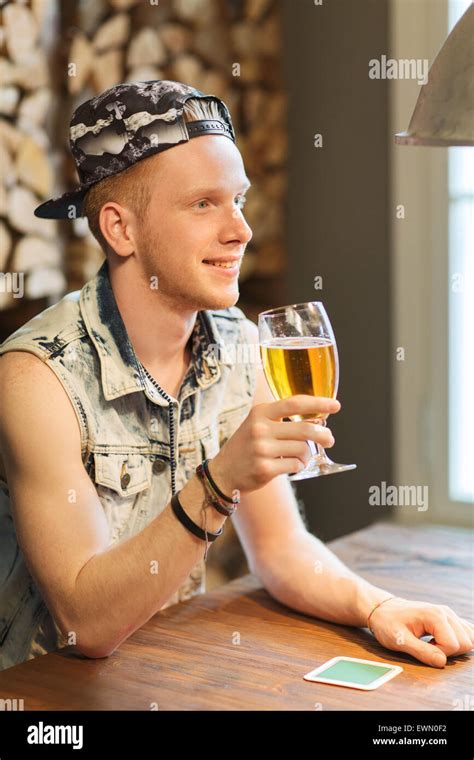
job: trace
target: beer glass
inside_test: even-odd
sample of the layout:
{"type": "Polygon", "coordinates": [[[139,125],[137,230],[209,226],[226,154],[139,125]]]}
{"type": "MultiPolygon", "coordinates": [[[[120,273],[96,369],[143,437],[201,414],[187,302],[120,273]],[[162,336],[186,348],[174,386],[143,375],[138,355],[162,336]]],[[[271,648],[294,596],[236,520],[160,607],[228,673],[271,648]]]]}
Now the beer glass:
{"type": "MultiPolygon", "coordinates": [[[[283,399],[298,394],[302,394],[336,398],[339,379],[339,365],[337,347],[332,327],[322,302],[316,301],[285,306],[262,312],[258,315],[260,353],[264,372],[271,390],[276,399],[283,399]]],[[[357,464],[338,464],[330,460],[322,446],[311,441],[307,441],[312,454],[310,461],[304,470],[289,475],[291,480],[297,480],[337,473],[356,468],[357,464]]],[[[315,414],[295,415],[287,419],[297,421],[308,420],[325,426],[328,414],[315,414]]]]}

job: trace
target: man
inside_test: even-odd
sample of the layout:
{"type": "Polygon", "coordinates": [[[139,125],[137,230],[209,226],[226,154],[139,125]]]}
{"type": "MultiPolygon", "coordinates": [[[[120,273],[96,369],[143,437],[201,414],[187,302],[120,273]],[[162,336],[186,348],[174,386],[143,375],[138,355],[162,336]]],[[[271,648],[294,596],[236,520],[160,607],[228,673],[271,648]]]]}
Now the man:
{"type": "Polygon", "coordinates": [[[71,120],[71,147],[82,183],[78,189],[40,205],[36,215],[62,219],[84,214],[107,257],[95,278],[23,326],[0,347],[0,442],[4,483],[0,505],[0,667],[4,668],[69,642],[87,657],[106,657],[160,609],[204,591],[205,552],[228,518],[205,499],[205,484],[195,470],[206,458],[213,481],[224,495],[240,493],[240,503],[232,518],[252,570],[276,599],[298,611],[344,625],[369,626],[383,647],[409,653],[428,665],[443,667],[447,657],[471,650],[474,628],[448,607],[395,597],[353,573],[304,527],[286,474],[302,468],[310,457],[308,438],[329,447],[335,442],[329,429],[307,422],[286,422],[283,418],[299,413],[337,412],[341,405],[335,400],[300,395],[274,402],[261,370],[238,348],[258,345],[257,327],[237,308],[239,264],[252,234],[242,212],[248,182],[226,104],[178,82],[158,81],[118,85],[78,107],[71,120]],[[419,639],[428,632],[435,636],[434,646],[419,639]]]}

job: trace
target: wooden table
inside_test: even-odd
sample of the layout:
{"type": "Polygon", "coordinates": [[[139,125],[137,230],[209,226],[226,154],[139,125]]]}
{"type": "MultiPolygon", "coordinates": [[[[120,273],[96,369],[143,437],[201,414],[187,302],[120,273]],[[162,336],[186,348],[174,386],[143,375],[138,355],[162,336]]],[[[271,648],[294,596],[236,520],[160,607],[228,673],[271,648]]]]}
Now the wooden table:
{"type": "MultiPolygon", "coordinates": [[[[472,697],[472,672],[470,655],[450,658],[444,670],[426,666],[409,656],[387,650],[377,643],[368,630],[328,623],[292,611],[271,598],[254,576],[248,575],[208,593],[159,612],[107,659],[88,660],[79,656],[71,646],[0,672],[0,698],[23,698],[25,710],[312,710],[436,710],[473,709],[466,704],[472,697]],[[303,675],[338,654],[401,664],[404,672],[373,692],[303,681],[303,675]]],[[[388,522],[382,522],[327,544],[348,566],[373,583],[408,598],[447,604],[463,617],[473,622],[472,597],[472,531],[444,526],[400,527],[388,522]]]]}

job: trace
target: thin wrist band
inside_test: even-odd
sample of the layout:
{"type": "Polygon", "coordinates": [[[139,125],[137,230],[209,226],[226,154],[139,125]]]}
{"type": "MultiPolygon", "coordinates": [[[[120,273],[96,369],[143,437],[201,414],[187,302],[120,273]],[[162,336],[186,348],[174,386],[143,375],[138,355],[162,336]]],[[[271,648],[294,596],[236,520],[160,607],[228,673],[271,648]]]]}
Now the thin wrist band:
{"type": "Polygon", "coordinates": [[[237,504],[232,507],[228,507],[221,503],[217,495],[205,474],[202,464],[199,464],[196,468],[197,473],[201,479],[209,502],[219,513],[227,517],[232,516],[236,510],[237,504]]]}
{"type": "Polygon", "coordinates": [[[388,597],[374,606],[369,615],[367,621],[367,626],[373,635],[375,635],[374,631],[373,630],[370,626],[370,619],[374,611],[380,606],[391,599],[396,598],[395,595],[391,595],[393,596],[388,597]]]}
{"type": "Polygon", "coordinates": [[[204,472],[212,487],[219,497],[228,503],[233,504],[238,504],[240,500],[235,498],[230,498],[223,493],[218,487],[213,479],[209,470],[209,459],[203,459],[202,465],[204,472]]]}

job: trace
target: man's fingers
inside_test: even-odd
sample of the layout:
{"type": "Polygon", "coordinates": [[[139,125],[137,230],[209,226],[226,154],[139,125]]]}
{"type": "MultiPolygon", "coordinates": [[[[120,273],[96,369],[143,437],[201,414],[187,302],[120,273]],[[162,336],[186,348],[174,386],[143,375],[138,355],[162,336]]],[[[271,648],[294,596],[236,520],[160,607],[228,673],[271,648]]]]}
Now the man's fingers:
{"type": "Polygon", "coordinates": [[[448,656],[460,653],[462,646],[458,639],[454,629],[447,615],[438,610],[428,609],[422,619],[426,632],[432,634],[436,642],[436,646],[448,656]]]}
{"type": "Polygon", "coordinates": [[[265,442],[265,456],[272,458],[276,457],[291,458],[298,458],[306,467],[312,456],[312,452],[306,441],[292,441],[294,440],[280,441],[273,440],[271,441],[265,442]]]}
{"type": "Polygon", "coordinates": [[[457,617],[454,612],[440,608],[432,608],[426,610],[422,620],[425,631],[434,637],[432,641],[426,642],[417,638],[408,628],[405,634],[405,643],[401,648],[421,661],[435,667],[445,667],[448,656],[463,654],[471,650],[474,642],[471,624],[457,617]]]}
{"type": "Polygon", "coordinates": [[[287,440],[304,441],[311,440],[320,444],[324,447],[329,447],[334,445],[334,438],[330,428],[311,422],[274,422],[275,437],[280,440],[287,440]]]}
{"type": "Polygon", "coordinates": [[[453,629],[459,643],[460,653],[464,653],[470,651],[473,647],[474,644],[472,635],[467,627],[460,618],[448,615],[449,621],[453,629]]]}
{"type": "Polygon", "coordinates": [[[272,478],[282,474],[286,474],[298,472],[304,469],[305,465],[299,458],[293,457],[283,457],[279,458],[276,458],[272,461],[270,470],[272,478]]]}
{"type": "Polygon", "coordinates": [[[271,419],[275,420],[279,420],[285,417],[290,417],[296,415],[310,414],[316,416],[320,414],[333,414],[340,410],[341,405],[339,401],[325,397],[320,397],[301,394],[297,394],[284,399],[282,399],[268,404],[267,416],[271,419]]]}
{"type": "Polygon", "coordinates": [[[463,618],[458,618],[470,637],[471,641],[474,647],[474,625],[467,620],[463,618]]]}
{"type": "Polygon", "coordinates": [[[445,667],[447,660],[446,654],[439,648],[435,645],[430,644],[416,637],[406,628],[405,635],[405,643],[400,647],[400,651],[410,654],[422,662],[433,667],[445,667]]]}

